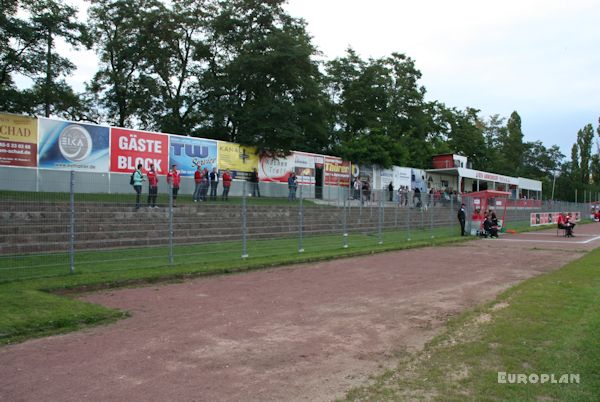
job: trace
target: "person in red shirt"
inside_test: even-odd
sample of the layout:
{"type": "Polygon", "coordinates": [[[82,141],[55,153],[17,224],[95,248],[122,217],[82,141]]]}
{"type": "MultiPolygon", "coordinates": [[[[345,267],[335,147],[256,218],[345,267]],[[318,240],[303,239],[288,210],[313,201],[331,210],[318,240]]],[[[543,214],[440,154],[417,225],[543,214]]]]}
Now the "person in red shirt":
{"type": "Polygon", "coordinates": [[[193,195],[193,201],[197,203],[201,196],[202,182],[202,175],[201,166],[197,164],[197,169],[194,174],[195,189],[193,195]]]}
{"type": "Polygon", "coordinates": [[[167,175],[167,183],[172,187],[173,207],[176,207],[176,201],[178,192],[180,185],[180,174],[176,167],[178,167],[174,164],[171,169],[167,175]]]}
{"type": "Polygon", "coordinates": [[[559,229],[564,229],[565,231],[565,236],[569,237],[572,236],[572,227],[568,221],[568,220],[565,215],[565,213],[560,213],[558,218],[557,223],[559,229]]]}
{"type": "Polygon", "coordinates": [[[228,200],[228,196],[230,188],[231,187],[232,177],[228,169],[223,174],[222,178],[223,186],[222,200],[228,200]]]}
{"type": "Polygon", "coordinates": [[[154,168],[154,164],[150,164],[150,169],[147,173],[147,178],[149,183],[148,204],[148,208],[159,208],[156,204],[158,188],[157,190],[158,181],[158,177],[154,168]]]}

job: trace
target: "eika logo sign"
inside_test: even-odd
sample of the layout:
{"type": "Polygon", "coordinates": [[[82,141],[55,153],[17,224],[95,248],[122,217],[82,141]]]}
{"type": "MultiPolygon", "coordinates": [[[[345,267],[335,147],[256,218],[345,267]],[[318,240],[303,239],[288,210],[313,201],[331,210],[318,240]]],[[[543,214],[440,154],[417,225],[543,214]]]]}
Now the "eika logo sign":
{"type": "Polygon", "coordinates": [[[172,143],[171,146],[173,149],[174,156],[178,156],[185,155],[192,158],[205,158],[209,156],[209,148],[206,146],[190,144],[178,143],[172,143]]]}

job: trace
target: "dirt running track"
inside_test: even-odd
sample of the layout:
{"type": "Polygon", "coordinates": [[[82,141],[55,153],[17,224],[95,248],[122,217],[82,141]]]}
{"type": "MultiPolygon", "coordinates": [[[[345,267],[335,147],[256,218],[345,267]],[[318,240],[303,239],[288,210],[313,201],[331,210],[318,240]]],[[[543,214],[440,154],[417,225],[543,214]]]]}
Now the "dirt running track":
{"type": "Polygon", "coordinates": [[[600,225],[578,227],[576,239],[557,238],[552,230],[543,234],[506,236],[507,241],[483,240],[445,247],[417,249],[219,277],[192,280],[186,283],[109,291],[83,296],[85,300],[131,311],[132,317],[114,324],[65,335],[30,341],[0,349],[0,401],[164,401],[168,400],[201,401],[331,400],[394,362],[393,353],[404,348],[419,348],[437,332],[449,317],[492,298],[511,285],[529,277],[555,269],[582,255],[583,251],[600,245],[600,225]]]}

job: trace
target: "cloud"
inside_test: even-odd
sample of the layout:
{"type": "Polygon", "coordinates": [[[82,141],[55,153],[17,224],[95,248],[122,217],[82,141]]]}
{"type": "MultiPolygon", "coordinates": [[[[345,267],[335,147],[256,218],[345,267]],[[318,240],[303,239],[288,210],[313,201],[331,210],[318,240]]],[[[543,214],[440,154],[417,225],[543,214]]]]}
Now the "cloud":
{"type": "Polygon", "coordinates": [[[405,2],[378,0],[363,1],[319,0],[291,0],[287,8],[291,14],[305,19],[316,44],[327,58],[340,57],[350,44],[362,57],[381,57],[394,52],[404,53],[413,58],[423,74],[422,82],[428,90],[428,98],[439,100],[450,106],[480,108],[485,115],[498,113],[507,116],[515,109],[521,114],[526,140],[543,140],[547,146],[557,142],[564,150],[574,142],[577,130],[600,115],[600,76],[597,72],[600,56],[597,46],[600,41],[600,31],[597,27],[597,17],[600,13],[599,1],[519,1],[511,0],[500,2],[472,1],[435,1],[405,2]]]}

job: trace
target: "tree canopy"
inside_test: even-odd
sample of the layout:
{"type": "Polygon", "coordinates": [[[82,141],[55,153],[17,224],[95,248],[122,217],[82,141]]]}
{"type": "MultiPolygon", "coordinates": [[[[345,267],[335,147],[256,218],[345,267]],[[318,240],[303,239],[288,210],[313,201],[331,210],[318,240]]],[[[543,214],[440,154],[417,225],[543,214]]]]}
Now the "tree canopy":
{"type": "Polygon", "coordinates": [[[600,188],[600,149],[591,124],[580,129],[569,162],[556,145],[546,147],[541,141],[525,142],[520,114],[516,110],[509,116],[482,116],[476,105],[462,109],[450,106],[439,100],[427,100],[417,61],[400,52],[379,58],[363,58],[350,47],[342,57],[326,60],[317,50],[303,20],[289,15],[283,7],[286,0],[98,0],[91,3],[86,21],[80,21],[75,8],[57,0],[0,0],[3,10],[0,20],[0,109],[9,112],[55,116],[171,133],[232,141],[257,147],[262,154],[280,155],[296,150],[337,155],[351,161],[388,167],[394,165],[429,168],[433,154],[457,153],[468,157],[474,168],[514,176],[524,176],[549,182],[556,176],[560,195],[568,199],[575,189],[590,191],[600,188]],[[82,93],[76,93],[67,82],[75,67],[73,61],[57,52],[56,41],[62,41],[75,48],[92,47],[99,57],[98,69],[82,93]],[[15,82],[16,77],[28,77],[32,84],[27,88],[18,88],[15,82]]]}

